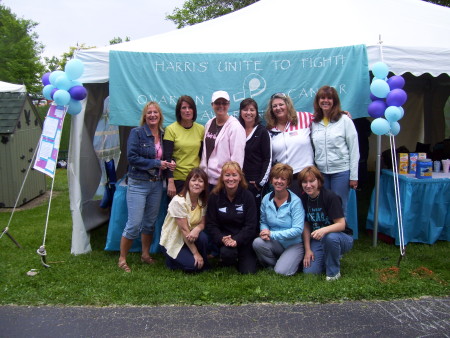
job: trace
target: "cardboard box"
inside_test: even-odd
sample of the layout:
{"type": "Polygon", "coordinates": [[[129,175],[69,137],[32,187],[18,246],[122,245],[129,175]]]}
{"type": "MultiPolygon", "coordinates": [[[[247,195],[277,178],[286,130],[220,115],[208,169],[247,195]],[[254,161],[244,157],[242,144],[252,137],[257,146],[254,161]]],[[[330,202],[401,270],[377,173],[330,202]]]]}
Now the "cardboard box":
{"type": "Polygon", "coordinates": [[[418,158],[418,153],[409,153],[409,174],[415,174],[416,172],[416,165],[418,158]]]}
{"type": "Polygon", "coordinates": [[[408,174],[409,160],[409,154],[407,153],[399,153],[398,170],[400,175],[401,174],[408,174]]]}
{"type": "Polygon", "coordinates": [[[425,153],[418,153],[418,160],[425,159],[427,159],[427,154],[425,153]]]}

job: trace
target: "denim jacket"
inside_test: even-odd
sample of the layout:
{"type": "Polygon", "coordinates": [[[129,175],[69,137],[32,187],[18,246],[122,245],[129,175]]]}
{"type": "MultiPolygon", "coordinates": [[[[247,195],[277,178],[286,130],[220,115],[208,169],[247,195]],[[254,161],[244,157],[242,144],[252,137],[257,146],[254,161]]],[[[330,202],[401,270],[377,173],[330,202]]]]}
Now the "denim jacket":
{"type": "MultiPolygon", "coordinates": [[[[161,161],[155,158],[156,155],[154,137],[148,126],[145,123],[143,126],[137,127],[132,129],[128,138],[127,147],[127,156],[129,165],[128,172],[128,177],[138,180],[148,180],[160,177],[160,171],[161,161]]],[[[163,132],[160,132],[160,142],[161,148],[163,143],[163,132]]]]}

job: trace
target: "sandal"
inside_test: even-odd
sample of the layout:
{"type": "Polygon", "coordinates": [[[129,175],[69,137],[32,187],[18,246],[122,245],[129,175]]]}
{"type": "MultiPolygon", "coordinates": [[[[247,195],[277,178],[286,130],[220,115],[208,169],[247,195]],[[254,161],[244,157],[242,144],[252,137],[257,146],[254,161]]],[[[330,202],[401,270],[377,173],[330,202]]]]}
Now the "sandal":
{"type": "Polygon", "coordinates": [[[153,258],[149,256],[147,257],[141,256],[141,262],[147,264],[152,265],[150,264],[155,264],[156,262],[157,261],[153,259],[153,258]]]}
{"type": "Polygon", "coordinates": [[[132,272],[131,271],[130,267],[128,266],[126,262],[121,262],[123,263],[118,263],[118,267],[128,273],[132,272]]]}

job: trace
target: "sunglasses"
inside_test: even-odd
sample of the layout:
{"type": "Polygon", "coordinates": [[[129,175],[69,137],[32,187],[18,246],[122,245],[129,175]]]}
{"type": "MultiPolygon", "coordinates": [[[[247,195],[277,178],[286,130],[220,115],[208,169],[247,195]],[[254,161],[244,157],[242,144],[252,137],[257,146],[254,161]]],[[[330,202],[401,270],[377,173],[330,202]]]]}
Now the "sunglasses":
{"type": "Polygon", "coordinates": [[[213,104],[218,106],[221,105],[225,106],[229,104],[229,102],[227,101],[216,101],[214,102],[213,103],[213,104]]]}
{"type": "Polygon", "coordinates": [[[276,93],[271,96],[271,99],[278,98],[285,98],[288,96],[284,93],[281,92],[277,93],[276,93]]]}

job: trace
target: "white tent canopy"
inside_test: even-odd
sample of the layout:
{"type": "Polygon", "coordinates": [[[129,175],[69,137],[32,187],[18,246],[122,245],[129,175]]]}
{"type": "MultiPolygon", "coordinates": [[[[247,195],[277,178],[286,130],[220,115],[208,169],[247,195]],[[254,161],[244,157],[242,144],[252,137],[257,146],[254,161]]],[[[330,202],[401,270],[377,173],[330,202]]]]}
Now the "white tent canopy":
{"type": "Polygon", "coordinates": [[[79,51],[76,57],[85,63],[85,72],[80,80],[84,83],[100,83],[109,81],[109,50],[144,52],[171,53],[232,53],[305,50],[364,44],[368,47],[369,65],[381,60],[379,43],[381,38],[383,49],[383,57],[393,73],[398,74],[409,72],[416,76],[427,72],[435,76],[450,71],[450,9],[419,0],[324,0],[320,1],[300,0],[263,0],[236,12],[199,24],[163,34],[102,48],[79,51]]]}
{"type": "Polygon", "coordinates": [[[78,51],[75,57],[84,63],[85,69],[81,80],[88,89],[88,97],[81,113],[73,117],[69,155],[69,179],[73,222],[72,253],[79,254],[90,251],[88,230],[108,219],[106,213],[96,212],[98,207],[91,202],[98,185],[101,174],[92,144],[96,123],[101,115],[103,101],[108,92],[109,70],[109,50],[123,51],[165,53],[220,53],[275,52],[318,49],[363,44],[367,46],[369,65],[383,60],[394,74],[410,73],[417,76],[428,73],[436,77],[440,74],[450,74],[450,9],[418,0],[324,0],[320,1],[302,0],[262,0],[241,10],[213,20],[163,34],[102,48],[78,51]]]}
{"type": "Polygon", "coordinates": [[[0,92],[20,92],[24,93],[27,91],[25,85],[21,85],[4,82],[0,81],[0,92]]]}

